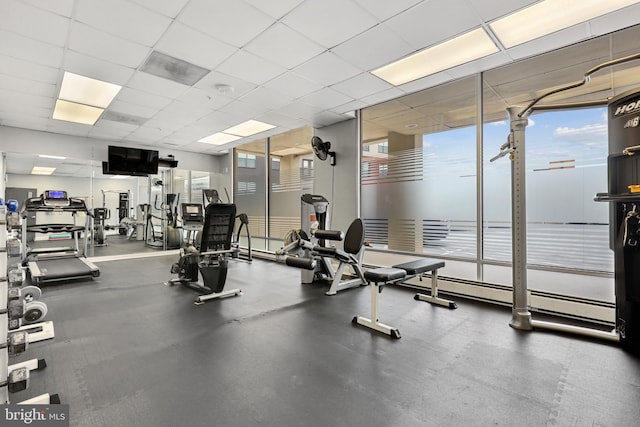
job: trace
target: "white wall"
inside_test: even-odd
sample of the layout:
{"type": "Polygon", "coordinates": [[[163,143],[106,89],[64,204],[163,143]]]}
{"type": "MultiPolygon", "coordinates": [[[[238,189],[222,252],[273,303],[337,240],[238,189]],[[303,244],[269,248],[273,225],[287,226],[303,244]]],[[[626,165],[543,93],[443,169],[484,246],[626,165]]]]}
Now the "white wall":
{"type": "Polygon", "coordinates": [[[221,161],[215,156],[207,154],[187,152],[171,149],[155,148],[139,144],[122,141],[112,141],[83,137],[65,135],[0,126],[0,152],[10,152],[55,155],[63,156],[86,160],[107,161],[107,145],[124,146],[149,149],[149,148],[158,149],[161,158],[172,153],[179,162],[178,167],[184,169],[217,172],[221,172],[221,161]]]}

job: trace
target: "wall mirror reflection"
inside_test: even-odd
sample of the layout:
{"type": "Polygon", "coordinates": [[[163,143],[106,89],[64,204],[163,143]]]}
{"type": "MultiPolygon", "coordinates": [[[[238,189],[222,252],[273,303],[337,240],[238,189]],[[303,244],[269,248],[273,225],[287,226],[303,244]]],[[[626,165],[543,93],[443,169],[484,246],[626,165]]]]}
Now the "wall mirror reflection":
{"type": "MultiPolygon", "coordinates": [[[[90,213],[86,232],[87,242],[86,255],[92,257],[106,257],[176,249],[180,247],[185,236],[181,227],[180,202],[203,203],[203,189],[214,188],[224,193],[230,185],[227,174],[165,167],[160,167],[157,174],[146,176],[113,175],[104,170],[102,161],[71,158],[60,156],[44,156],[35,154],[6,152],[6,200],[15,199],[22,209],[27,198],[38,197],[48,190],[64,191],[71,197],[82,199],[90,213]]],[[[28,232],[24,241],[29,248],[42,247],[75,246],[75,235],[71,233],[38,233],[28,232]]],[[[74,216],[64,212],[35,212],[27,214],[27,224],[75,223],[84,226],[87,215],[80,213],[74,216]]],[[[84,253],[84,232],[78,234],[78,249],[84,253]]]]}

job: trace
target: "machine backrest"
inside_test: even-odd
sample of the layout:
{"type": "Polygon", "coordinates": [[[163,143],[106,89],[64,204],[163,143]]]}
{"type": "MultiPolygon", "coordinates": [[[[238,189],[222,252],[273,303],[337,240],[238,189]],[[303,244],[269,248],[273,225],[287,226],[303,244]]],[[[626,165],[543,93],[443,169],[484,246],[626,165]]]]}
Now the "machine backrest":
{"type": "Polygon", "coordinates": [[[236,214],[236,204],[213,203],[207,206],[205,210],[205,215],[200,247],[200,252],[220,250],[231,250],[232,237],[236,214]]]}
{"type": "Polygon", "coordinates": [[[344,240],[344,251],[350,254],[357,254],[361,249],[364,243],[364,225],[361,219],[356,218],[351,224],[347,230],[344,240]]]}

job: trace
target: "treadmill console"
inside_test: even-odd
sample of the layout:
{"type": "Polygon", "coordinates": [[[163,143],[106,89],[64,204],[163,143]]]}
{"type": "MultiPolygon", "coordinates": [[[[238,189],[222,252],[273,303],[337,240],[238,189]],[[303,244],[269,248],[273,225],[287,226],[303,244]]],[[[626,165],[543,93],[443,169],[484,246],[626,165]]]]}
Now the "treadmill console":
{"type": "Polygon", "coordinates": [[[204,213],[202,205],[197,203],[182,203],[181,206],[183,225],[184,228],[188,230],[201,230],[203,226],[204,222],[204,213]]]}
{"type": "Polygon", "coordinates": [[[70,201],[66,191],[52,190],[46,190],[42,195],[42,201],[45,206],[70,206],[70,201]]]}

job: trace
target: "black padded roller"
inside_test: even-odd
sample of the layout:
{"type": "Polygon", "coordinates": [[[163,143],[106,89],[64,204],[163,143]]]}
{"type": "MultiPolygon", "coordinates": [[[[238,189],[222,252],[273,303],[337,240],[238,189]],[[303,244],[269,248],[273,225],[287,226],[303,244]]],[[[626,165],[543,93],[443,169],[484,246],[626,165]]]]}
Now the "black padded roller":
{"type": "Polygon", "coordinates": [[[309,270],[315,269],[316,265],[316,260],[311,258],[295,257],[286,257],[285,260],[286,265],[293,267],[309,270]]]}
{"type": "Polygon", "coordinates": [[[329,240],[336,241],[342,241],[344,238],[344,234],[342,231],[336,230],[317,230],[314,232],[314,236],[319,239],[329,240]]]}

